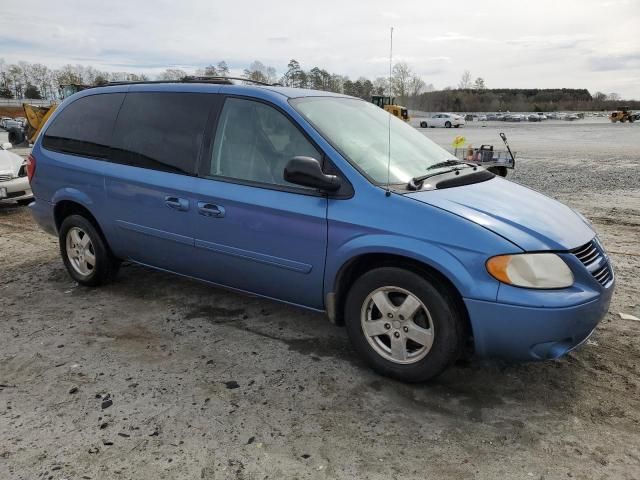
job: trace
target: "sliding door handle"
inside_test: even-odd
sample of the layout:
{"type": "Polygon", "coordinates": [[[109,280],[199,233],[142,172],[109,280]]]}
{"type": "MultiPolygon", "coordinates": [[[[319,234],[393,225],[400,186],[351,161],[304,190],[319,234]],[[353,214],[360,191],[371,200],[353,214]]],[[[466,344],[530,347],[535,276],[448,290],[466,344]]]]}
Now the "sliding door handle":
{"type": "Polygon", "coordinates": [[[170,208],[180,211],[187,211],[189,208],[189,200],[173,196],[167,196],[163,199],[165,200],[165,205],[170,208]]]}
{"type": "Polygon", "coordinates": [[[225,216],[225,211],[224,207],[217,205],[205,202],[197,202],[198,209],[198,213],[205,216],[220,218],[225,216]]]}

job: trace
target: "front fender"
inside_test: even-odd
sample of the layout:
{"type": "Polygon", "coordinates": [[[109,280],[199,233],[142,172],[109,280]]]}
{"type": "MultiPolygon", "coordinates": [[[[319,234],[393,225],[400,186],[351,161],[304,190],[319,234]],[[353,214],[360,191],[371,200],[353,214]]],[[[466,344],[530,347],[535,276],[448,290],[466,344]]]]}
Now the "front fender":
{"type": "Polygon", "coordinates": [[[498,282],[487,274],[484,265],[487,257],[478,251],[411,238],[388,234],[371,234],[356,237],[339,246],[327,259],[325,274],[325,295],[335,291],[337,276],[343,265],[360,256],[367,254],[390,254],[405,257],[422,263],[436,270],[449,279],[461,295],[467,298],[471,298],[495,301],[498,289],[498,282]]]}

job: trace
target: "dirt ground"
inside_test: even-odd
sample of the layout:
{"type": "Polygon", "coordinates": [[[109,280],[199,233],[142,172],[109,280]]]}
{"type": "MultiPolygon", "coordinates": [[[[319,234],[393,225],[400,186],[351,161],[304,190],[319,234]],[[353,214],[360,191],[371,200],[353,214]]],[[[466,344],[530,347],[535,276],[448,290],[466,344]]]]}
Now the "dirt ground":
{"type": "Polygon", "coordinates": [[[473,361],[460,363],[429,384],[406,385],[375,375],[355,356],[342,328],[332,326],[322,315],[236,294],[138,266],[124,265],[116,283],[100,289],[79,288],[67,275],[60,260],[56,239],[40,231],[25,208],[0,206],[0,478],[5,479],[335,479],[640,479],[640,321],[620,319],[620,311],[640,317],[640,193],[639,126],[586,121],[490,126],[470,125],[460,130],[430,129],[424,133],[446,146],[458,133],[475,143],[498,143],[497,131],[505,130],[520,159],[511,178],[567,202],[592,220],[614,262],[618,286],[609,312],[586,346],[558,361],[524,364],[473,361]]]}

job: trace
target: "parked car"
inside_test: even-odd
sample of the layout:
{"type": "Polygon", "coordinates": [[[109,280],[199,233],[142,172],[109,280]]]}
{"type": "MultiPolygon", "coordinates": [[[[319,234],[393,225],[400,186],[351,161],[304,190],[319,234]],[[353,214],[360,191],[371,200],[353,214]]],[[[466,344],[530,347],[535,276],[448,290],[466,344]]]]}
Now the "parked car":
{"type": "Polygon", "coordinates": [[[527,360],[556,359],[586,341],[608,308],[614,286],[614,272],[590,222],[570,208],[535,191],[496,176],[481,167],[458,160],[410,126],[369,102],[333,93],[290,88],[182,82],[170,84],[143,83],[87,89],[72,96],[56,110],[35,143],[28,161],[28,174],[36,199],[30,208],[41,228],[58,236],[63,261],[72,279],[85,286],[97,286],[113,279],[123,259],[324,313],[336,324],[344,324],[356,351],[379,373],[412,382],[430,379],[452,364],[471,343],[477,356],[527,360]]]}
{"type": "Polygon", "coordinates": [[[478,115],[477,120],[480,121],[487,121],[488,119],[487,115],[481,114],[482,115],[478,115]]]}
{"type": "Polygon", "coordinates": [[[531,122],[538,122],[542,121],[542,118],[537,114],[531,114],[526,118],[531,122]]]}
{"type": "Polygon", "coordinates": [[[487,120],[490,121],[495,121],[499,119],[498,116],[498,114],[492,113],[487,115],[487,120]]]}
{"type": "Polygon", "coordinates": [[[11,118],[9,117],[0,117],[0,128],[4,128],[4,123],[9,120],[11,120],[11,118]]]}
{"type": "Polygon", "coordinates": [[[460,115],[449,113],[439,113],[433,115],[429,118],[425,120],[421,120],[420,125],[423,128],[431,127],[429,128],[442,127],[449,128],[453,127],[458,128],[466,123],[464,118],[460,115]]]}
{"type": "Polygon", "coordinates": [[[508,122],[520,122],[524,119],[523,115],[515,114],[507,114],[502,117],[502,120],[508,122]]]}
{"type": "Polygon", "coordinates": [[[30,185],[27,176],[25,159],[16,154],[8,150],[13,146],[9,143],[0,144],[0,203],[16,202],[22,205],[30,203],[33,197],[30,185]]]}
{"type": "Polygon", "coordinates": [[[14,119],[10,118],[5,118],[0,125],[4,129],[8,131],[9,129],[13,128],[17,128],[22,129],[22,123],[14,119]]]}

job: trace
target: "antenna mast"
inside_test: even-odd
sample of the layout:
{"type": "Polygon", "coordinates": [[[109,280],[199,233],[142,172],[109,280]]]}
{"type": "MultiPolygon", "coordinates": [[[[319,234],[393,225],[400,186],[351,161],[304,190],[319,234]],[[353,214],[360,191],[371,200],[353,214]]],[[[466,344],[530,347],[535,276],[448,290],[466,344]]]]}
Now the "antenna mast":
{"type": "MultiPolygon", "coordinates": [[[[389,113],[388,122],[388,159],[387,180],[386,197],[390,196],[390,174],[391,152],[391,113],[389,113]]],[[[392,93],[392,72],[393,38],[393,26],[390,29],[390,44],[389,67],[389,101],[391,101],[392,93]]]]}

